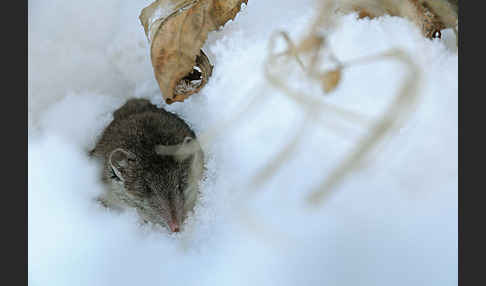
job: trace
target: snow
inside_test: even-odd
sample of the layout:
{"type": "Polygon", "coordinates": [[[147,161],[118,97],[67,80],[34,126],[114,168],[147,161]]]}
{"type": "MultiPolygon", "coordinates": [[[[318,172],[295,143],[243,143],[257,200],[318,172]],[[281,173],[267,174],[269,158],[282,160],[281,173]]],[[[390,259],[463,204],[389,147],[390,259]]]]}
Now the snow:
{"type": "Polygon", "coordinates": [[[396,95],[406,72],[403,65],[392,61],[376,61],[346,69],[336,90],[324,96],[319,85],[298,75],[288,74],[290,85],[312,98],[357,112],[368,121],[351,122],[325,110],[309,121],[308,112],[266,81],[262,69],[268,53],[269,37],[277,30],[287,30],[293,40],[300,40],[315,16],[314,0],[249,1],[249,5],[220,31],[211,33],[204,48],[215,67],[206,88],[183,103],[164,105],[152,71],[146,37],[138,19],[139,12],[151,1],[90,0],[73,2],[53,1],[29,1],[29,73],[28,274],[31,285],[409,285],[457,285],[457,202],[458,186],[457,153],[458,59],[453,31],[445,31],[441,40],[424,40],[418,29],[404,19],[393,17],[357,20],[355,15],[343,16],[328,41],[339,60],[345,61],[399,47],[411,55],[421,71],[418,105],[411,117],[391,136],[387,136],[368,157],[363,167],[351,174],[332,191],[334,195],[317,208],[309,208],[304,201],[310,191],[328,175],[367,131],[371,121],[377,118],[396,95]],[[136,212],[116,213],[98,206],[93,199],[103,191],[99,182],[100,166],[86,156],[103,129],[112,120],[112,112],[132,96],[145,98],[178,114],[200,135],[216,129],[220,132],[202,145],[207,157],[207,178],[201,185],[202,197],[184,232],[174,235],[138,225],[136,212]],[[297,134],[301,139],[288,161],[280,165],[278,171],[256,189],[251,187],[252,180],[297,134]],[[226,128],[222,125],[243,110],[254,99],[254,104],[226,128]]]}

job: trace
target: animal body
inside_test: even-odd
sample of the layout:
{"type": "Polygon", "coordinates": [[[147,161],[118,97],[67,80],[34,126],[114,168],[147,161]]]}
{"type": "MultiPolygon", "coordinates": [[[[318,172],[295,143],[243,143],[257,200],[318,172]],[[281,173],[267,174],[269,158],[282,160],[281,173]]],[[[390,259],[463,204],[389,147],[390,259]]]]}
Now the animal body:
{"type": "Polygon", "coordinates": [[[135,208],[143,220],[164,226],[174,232],[180,231],[187,214],[194,208],[198,195],[198,184],[203,174],[203,153],[197,140],[195,134],[183,120],[174,114],[158,108],[147,100],[141,99],[131,99],[120,108],[114,112],[114,119],[104,131],[101,137],[90,154],[103,161],[103,167],[102,180],[107,184],[107,190],[99,199],[105,206],[118,209],[123,209],[129,207],[135,208]]]}

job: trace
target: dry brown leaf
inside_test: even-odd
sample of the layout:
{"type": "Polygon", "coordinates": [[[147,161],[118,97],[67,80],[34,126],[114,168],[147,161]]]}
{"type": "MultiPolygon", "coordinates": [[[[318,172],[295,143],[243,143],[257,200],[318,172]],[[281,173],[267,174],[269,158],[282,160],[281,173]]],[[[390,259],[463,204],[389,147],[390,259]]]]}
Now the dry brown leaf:
{"type": "Polygon", "coordinates": [[[223,25],[228,21],[234,19],[238,12],[240,11],[241,5],[243,3],[247,4],[248,0],[213,0],[212,18],[217,27],[218,28],[223,25]]]}
{"type": "Polygon", "coordinates": [[[326,93],[333,91],[337,86],[340,80],[341,76],[341,69],[336,69],[338,70],[334,70],[326,72],[322,77],[322,82],[323,88],[326,93]]]}
{"type": "Polygon", "coordinates": [[[373,18],[387,14],[393,16],[403,17],[408,19],[417,25],[421,30],[423,35],[428,38],[441,38],[441,30],[448,28],[456,29],[458,15],[458,1],[450,0],[369,0],[365,1],[361,0],[340,0],[338,10],[346,13],[351,12],[358,12],[358,17],[362,18],[366,17],[373,18]]]}
{"type": "Polygon", "coordinates": [[[208,33],[219,28],[229,20],[234,18],[239,11],[243,2],[247,4],[247,0],[157,0],[142,10],[139,18],[144,28],[146,35],[150,42],[150,54],[155,77],[159,85],[160,90],[166,103],[170,104],[176,101],[182,101],[191,95],[199,91],[207,82],[212,72],[212,66],[208,58],[201,49],[207,38],[208,33]]]}

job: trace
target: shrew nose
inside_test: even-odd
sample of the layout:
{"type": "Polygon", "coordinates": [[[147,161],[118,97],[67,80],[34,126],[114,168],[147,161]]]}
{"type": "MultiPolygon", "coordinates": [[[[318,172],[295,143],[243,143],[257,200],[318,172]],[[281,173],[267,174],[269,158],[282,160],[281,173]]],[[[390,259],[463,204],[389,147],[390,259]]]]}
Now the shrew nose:
{"type": "Polygon", "coordinates": [[[180,230],[180,228],[178,224],[173,222],[170,222],[169,225],[171,231],[174,232],[179,232],[180,230]]]}

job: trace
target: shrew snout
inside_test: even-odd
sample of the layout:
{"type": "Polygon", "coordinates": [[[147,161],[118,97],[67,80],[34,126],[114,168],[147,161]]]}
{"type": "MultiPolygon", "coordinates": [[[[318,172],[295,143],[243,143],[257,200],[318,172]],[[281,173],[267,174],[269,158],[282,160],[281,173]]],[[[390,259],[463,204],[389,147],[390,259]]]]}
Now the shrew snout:
{"type": "Polygon", "coordinates": [[[180,227],[178,223],[174,221],[170,221],[172,222],[169,222],[169,227],[172,232],[178,232],[180,231],[180,227]]]}

